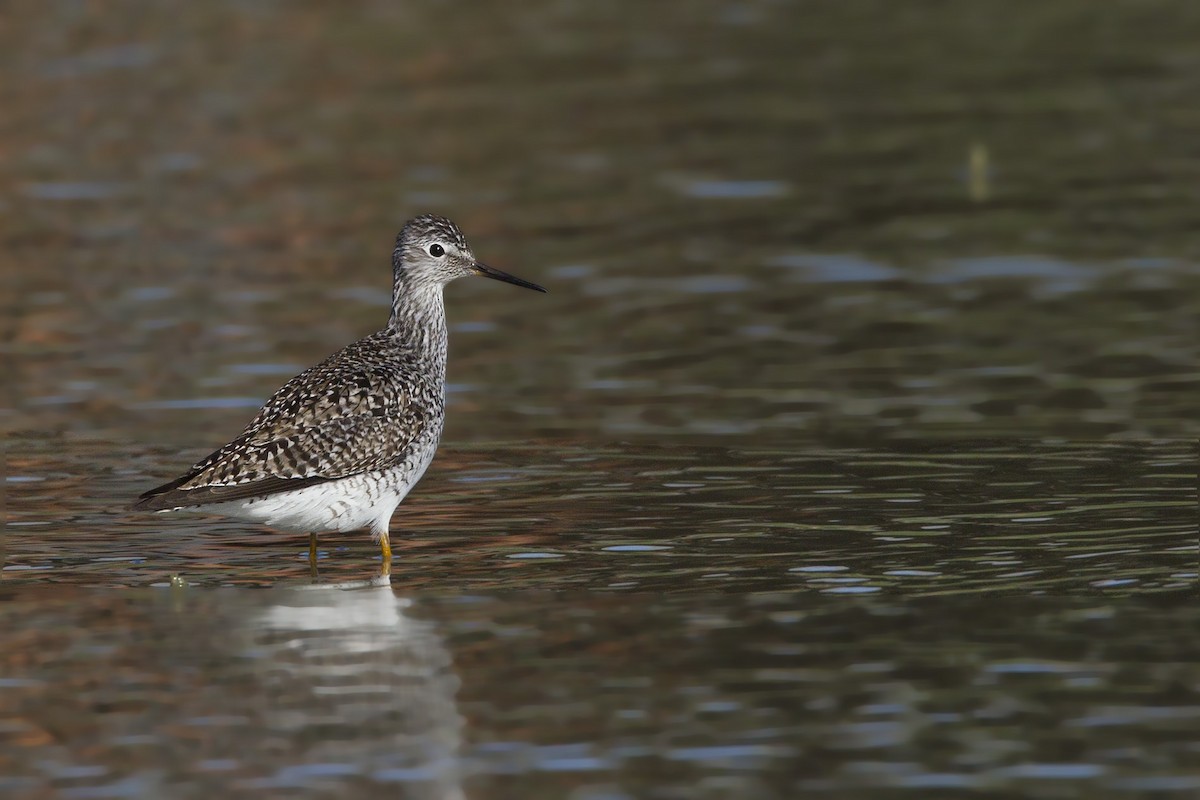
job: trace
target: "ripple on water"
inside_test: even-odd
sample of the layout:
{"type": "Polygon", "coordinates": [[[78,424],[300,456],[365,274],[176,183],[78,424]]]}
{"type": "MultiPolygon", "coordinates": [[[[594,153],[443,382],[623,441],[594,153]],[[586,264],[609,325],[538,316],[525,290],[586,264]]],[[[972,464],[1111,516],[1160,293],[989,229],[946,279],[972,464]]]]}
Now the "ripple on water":
{"type": "Polygon", "coordinates": [[[753,282],[742,276],[734,275],[697,275],[678,280],[679,290],[689,294],[719,294],[743,292],[748,290],[754,286],[753,282]]]}
{"type": "Polygon", "coordinates": [[[769,266],[785,268],[798,271],[806,281],[837,283],[842,282],[877,282],[893,280],[900,276],[899,271],[892,267],[874,262],[858,256],[843,254],[793,253],[773,257],[767,261],[769,266]]]}
{"type": "Polygon", "coordinates": [[[939,264],[935,272],[927,278],[934,284],[958,284],[993,278],[1015,278],[1035,281],[1041,290],[1054,294],[1080,291],[1103,275],[1103,270],[1049,257],[1032,256],[994,256],[952,260],[939,264]]]}
{"type": "Polygon", "coordinates": [[[286,363],[238,363],[226,365],[226,370],[235,374],[248,375],[285,375],[290,376],[300,373],[304,368],[296,364],[286,363]]]}
{"type": "Polygon", "coordinates": [[[148,286],[129,289],[125,294],[128,299],[135,302],[156,302],[168,299],[174,297],[178,291],[173,287],[165,286],[148,286]]]}
{"type": "Polygon", "coordinates": [[[23,193],[31,199],[57,201],[81,201],[111,199],[126,194],[129,188],[127,184],[112,182],[44,182],[25,184],[22,188],[23,193]]]}
{"type": "Polygon", "coordinates": [[[673,548],[668,545],[656,545],[631,544],[627,545],[613,545],[600,548],[602,551],[611,552],[651,552],[669,550],[673,548]]]}
{"type": "Polygon", "coordinates": [[[202,397],[197,398],[151,401],[132,404],[128,407],[134,410],[186,410],[209,409],[258,409],[263,404],[263,397],[202,397]]]}
{"type": "Polygon", "coordinates": [[[789,193],[791,188],[788,183],[776,180],[700,180],[680,183],[677,191],[686,196],[699,199],[756,199],[781,197],[789,193]]]}

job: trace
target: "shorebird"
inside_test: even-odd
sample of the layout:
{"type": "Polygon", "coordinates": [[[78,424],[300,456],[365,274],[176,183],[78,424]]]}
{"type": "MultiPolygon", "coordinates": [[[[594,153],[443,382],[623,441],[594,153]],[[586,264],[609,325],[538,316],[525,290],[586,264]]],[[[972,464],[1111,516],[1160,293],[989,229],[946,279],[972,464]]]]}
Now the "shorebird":
{"type": "Polygon", "coordinates": [[[353,343],[296,376],[274,393],[240,435],[203,459],[177,479],[142,494],[132,508],[160,512],[183,510],[207,512],[263,523],[279,530],[309,534],[309,565],[316,572],[317,534],[368,529],[381,547],[382,575],[390,575],[391,555],[388,524],[395,509],[422,476],[435,454],[444,424],[447,331],[443,297],[443,286],[460,277],[479,275],[545,293],[545,288],[478,262],[457,225],[442,217],[424,214],[405,223],[392,253],[393,287],[391,314],[385,328],[353,343]]]}

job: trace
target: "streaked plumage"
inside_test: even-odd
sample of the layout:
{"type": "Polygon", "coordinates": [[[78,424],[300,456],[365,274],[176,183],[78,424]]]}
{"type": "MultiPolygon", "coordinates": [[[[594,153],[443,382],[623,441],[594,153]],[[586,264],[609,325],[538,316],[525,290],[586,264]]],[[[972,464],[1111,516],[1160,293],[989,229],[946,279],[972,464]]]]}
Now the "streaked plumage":
{"type": "Polygon", "coordinates": [[[443,427],[447,335],[442,293],[445,283],[474,273],[542,291],[546,290],[477,262],[458,227],[445,218],[428,215],[410,220],[398,236],[393,256],[393,306],[387,327],[348,346],[294,378],[277,390],[238,437],[197,463],[185,475],[141,495],[134,509],[160,511],[188,509],[214,512],[298,532],[345,531],[368,527],[381,543],[386,565],[390,558],[387,527],[392,513],[432,460],[443,427]]]}

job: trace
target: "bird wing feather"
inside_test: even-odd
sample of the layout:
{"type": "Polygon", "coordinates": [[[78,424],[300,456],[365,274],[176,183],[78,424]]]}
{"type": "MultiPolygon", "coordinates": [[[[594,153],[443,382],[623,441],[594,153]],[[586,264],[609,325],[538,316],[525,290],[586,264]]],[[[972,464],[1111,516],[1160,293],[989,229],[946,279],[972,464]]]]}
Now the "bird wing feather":
{"type": "Polygon", "coordinates": [[[340,353],[298,375],[278,390],[237,438],[200,461],[178,479],[143,494],[133,507],[137,509],[155,510],[257,497],[386,468],[402,460],[416,440],[426,433],[436,415],[433,406],[441,397],[418,397],[404,388],[420,385],[397,360],[366,365],[338,357],[340,353]]]}

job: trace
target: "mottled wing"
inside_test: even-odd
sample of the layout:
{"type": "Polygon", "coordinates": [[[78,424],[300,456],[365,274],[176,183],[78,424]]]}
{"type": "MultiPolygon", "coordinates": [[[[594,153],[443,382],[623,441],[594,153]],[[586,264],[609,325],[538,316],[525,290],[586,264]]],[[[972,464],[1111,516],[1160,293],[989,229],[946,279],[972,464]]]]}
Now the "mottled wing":
{"type": "Polygon", "coordinates": [[[258,497],[381,469],[399,462],[417,439],[427,434],[437,415],[434,404],[441,399],[412,389],[423,386],[420,376],[406,374],[412,367],[397,359],[365,360],[353,357],[355,345],[297,376],[278,390],[237,438],[196,464],[188,473],[139,497],[134,509],[157,510],[258,497]]]}

